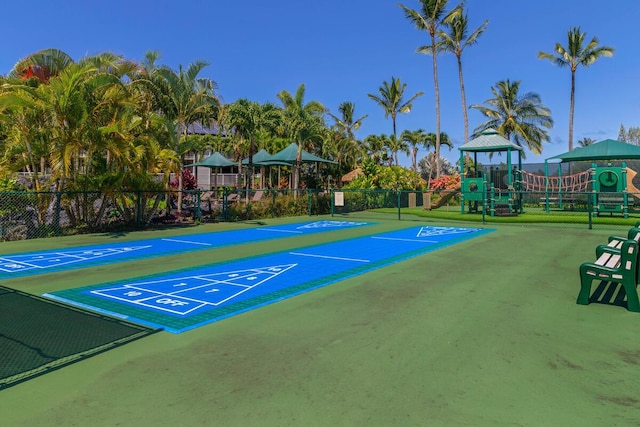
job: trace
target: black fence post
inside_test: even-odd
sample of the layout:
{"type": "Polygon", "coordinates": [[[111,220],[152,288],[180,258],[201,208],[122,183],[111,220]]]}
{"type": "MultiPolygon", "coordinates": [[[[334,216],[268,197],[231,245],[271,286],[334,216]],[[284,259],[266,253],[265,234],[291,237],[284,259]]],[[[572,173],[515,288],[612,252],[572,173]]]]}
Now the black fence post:
{"type": "Polygon", "coordinates": [[[202,218],[201,213],[201,192],[199,189],[196,193],[196,205],[195,214],[196,218],[195,219],[200,222],[201,222],[202,218]]]}
{"type": "Polygon", "coordinates": [[[591,196],[588,192],[587,194],[587,198],[588,202],[587,206],[588,212],[588,229],[591,230],[592,228],[592,209],[593,211],[592,198],[591,196]]]}
{"type": "Polygon", "coordinates": [[[60,190],[55,192],[56,200],[54,218],[54,226],[55,234],[59,236],[61,231],[60,222],[61,199],[61,194],[60,190]]]}
{"type": "Polygon", "coordinates": [[[137,199],[136,202],[136,225],[139,229],[140,228],[142,221],[142,200],[141,191],[137,189],[136,194],[137,199]]]}

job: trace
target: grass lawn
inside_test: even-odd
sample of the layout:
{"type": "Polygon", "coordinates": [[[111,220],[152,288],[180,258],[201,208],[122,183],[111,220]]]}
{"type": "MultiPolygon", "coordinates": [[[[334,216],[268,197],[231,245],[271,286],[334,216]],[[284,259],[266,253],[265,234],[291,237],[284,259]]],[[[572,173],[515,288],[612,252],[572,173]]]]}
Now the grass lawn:
{"type": "MultiPolygon", "coordinates": [[[[526,224],[530,223],[537,224],[582,224],[588,227],[589,221],[589,216],[587,212],[575,211],[564,211],[554,210],[547,212],[541,208],[526,207],[523,214],[511,217],[492,217],[487,213],[484,218],[486,223],[511,224],[526,224]]],[[[481,213],[461,213],[460,206],[449,206],[431,210],[424,210],[420,207],[414,208],[405,208],[401,209],[401,215],[410,215],[425,218],[472,222],[483,222],[483,217],[481,213]]],[[[631,211],[626,219],[620,214],[611,215],[607,213],[591,217],[592,226],[634,226],[640,219],[640,212],[631,211]]],[[[397,216],[397,209],[393,208],[376,209],[375,211],[397,216]]]]}
{"type": "MultiPolygon", "coordinates": [[[[497,231],[178,335],[161,332],[17,385],[0,392],[0,413],[5,426],[426,426],[601,426],[605,425],[634,426],[640,424],[640,385],[636,379],[640,365],[640,315],[616,306],[601,304],[577,305],[579,264],[594,259],[594,249],[612,234],[626,233],[627,227],[603,223],[591,230],[582,225],[487,222],[485,226],[497,231]]],[[[403,221],[380,219],[371,227],[238,246],[3,281],[3,285],[36,294],[192,266],[417,225],[463,225],[451,210],[449,218],[403,216],[403,221]]],[[[208,224],[185,230],[66,237],[35,242],[3,242],[0,253],[20,252],[36,244],[43,248],[155,237],[169,233],[190,233],[253,227],[257,224],[208,224]]],[[[268,223],[307,221],[308,217],[264,221],[268,223]]]]}

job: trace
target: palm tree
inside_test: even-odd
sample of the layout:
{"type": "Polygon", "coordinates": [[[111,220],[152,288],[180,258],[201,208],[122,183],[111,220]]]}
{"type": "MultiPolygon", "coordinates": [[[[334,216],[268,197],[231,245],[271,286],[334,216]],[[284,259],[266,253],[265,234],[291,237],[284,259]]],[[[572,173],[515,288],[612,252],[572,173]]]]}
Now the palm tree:
{"type": "Polygon", "coordinates": [[[339,173],[354,170],[367,154],[364,146],[360,141],[346,137],[343,133],[339,132],[334,129],[326,133],[326,138],[322,147],[322,157],[333,157],[338,163],[339,173]]]}
{"type": "Polygon", "coordinates": [[[392,154],[391,159],[396,166],[400,166],[399,165],[398,153],[400,152],[404,153],[408,155],[409,153],[409,146],[407,142],[400,138],[396,137],[396,135],[389,135],[386,140],[386,145],[389,149],[392,154]]]}
{"type": "Polygon", "coordinates": [[[341,103],[338,108],[341,116],[338,116],[328,113],[330,117],[334,119],[334,128],[339,132],[345,135],[348,139],[353,140],[355,139],[354,132],[358,130],[364,120],[369,115],[365,115],[355,120],[355,104],[351,102],[347,101],[341,103]]]}
{"type": "MultiPolygon", "coordinates": [[[[428,151],[433,147],[435,152],[436,142],[438,138],[437,138],[435,133],[430,132],[425,135],[425,139],[423,143],[424,148],[428,151]]],[[[446,145],[449,149],[453,148],[453,144],[449,138],[447,133],[442,132],[440,135],[440,145],[446,145]]]]}
{"type": "Polygon", "coordinates": [[[586,67],[592,64],[601,57],[608,57],[612,56],[614,52],[614,48],[607,46],[599,46],[599,40],[594,36],[589,43],[584,47],[584,42],[586,37],[586,33],[581,32],[580,27],[573,27],[568,32],[568,38],[566,48],[559,43],[556,43],[553,53],[538,52],[538,57],[542,59],[547,59],[556,65],[561,67],[568,66],[571,72],[570,112],[569,121],[569,151],[573,150],[573,126],[574,114],[575,92],[575,74],[579,65],[586,67]]]}
{"type": "Polygon", "coordinates": [[[351,102],[348,101],[340,103],[338,109],[340,117],[328,112],[328,114],[335,121],[332,128],[333,132],[328,133],[328,140],[333,150],[333,153],[326,152],[327,145],[323,146],[323,155],[337,154],[337,160],[341,165],[345,165],[349,167],[355,167],[355,164],[363,157],[363,150],[359,142],[356,138],[354,132],[358,130],[368,115],[362,116],[356,119],[355,116],[355,104],[351,102]]]}
{"type": "Polygon", "coordinates": [[[586,147],[596,142],[594,139],[587,137],[585,137],[581,139],[577,141],[577,142],[580,147],[586,147]]]}
{"type": "Polygon", "coordinates": [[[414,131],[404,130],[401,135],[401,139],[411,147],[411,153],[412,169],[417,172],[417,160],[418,146],[421,146],[425,144],[427,140],[427,133],[423,129],[419,129],[414,131]]]}
{"type": "Polygon", "coordinates": [[[530,91],[521,96],[518,93],[521,81],[512,82],[508,80],[500,81],[490,89],[495,97],[485,101],[485,105],[471,105],[470,107],[478,110],[489,119],[475,128],[474,137],[487,129],[492,128],[496,130],[507,139],[512,140],[519,146],[525,146],[535,154],[540,154],[542,150],[542,142],[549,142],[549,135],[546,129],[550,129],[554,125],[550,110],[543,105],[539,95],[530,91]]]}
{"type": "Polygon", "coordinates": [[[320,145],[324,138],[326,127],[323,116],[326,111],[325,107],[318,101],[314,101],[304,102],[305,90],[305,85],[300,83],[294,96],[285,89],[278,93],[277,97],[282,104],[284,110],[283,114],[284,122],[284,134],[295,141],[298,146],[297,160],[295,170],[293,186],[297,188],[299,183],[302,149],[311,149],[313,145],[320,145]]]}
{"type": "MultiPolygon", "coordinates": [[[[265,130],[272,131],[279,124],[281,116],[281,110],[271,103],[261,104],[243,99],[239,99],[230,106],[228,113],[228,123],[234,130],[236,135],[244,140],[249,142],[248,148],[249,168],[253,168],[253,156],[256,151],[256,141],[260,132],[265,130]]],[[[244,153],[238,156],[239,170],[241,170],[244,153]]],[[[251,183],[251,178],[247,182],[248,187],[251,183]]]]}
{"type": "Polygon", "coordinates": [[[468,120],[467,107],[464,83],[461,57],[464,49],[469,46],[476,44],[479,37],[487,29],[488,20],[486,20],[470,34],[468,32],[468,16],[467,11],[462,11],[458,14],[452,14],[444,23],[447,31],[440,31],[438,34],[441,41],[441,47],[442,51],[451,52],[456,56],[458,67],[459,81],[461,93],[462,108],[464,123],[464,141],[465,145],[469,141],[468,128],[468,120]]]}
{"type": "Polygon", "coordinates": [[[404,94],[407,84],[405,83],[401,83],[400,78],[391,77],[391,82],[384,81],[382,86],[378,89],[380,95],[368,94],[368,97],[374,101],[384,109],[385,118],[392,117],[393,135],[397,137],[396,118],[398,113],[409,113],[411,110],[415,99],[424,94],[421,90],[405,101],[404,98],[404,94]]]}
{"type": "Polygon", "coordinates": [[[196,61],[184,69],[180,65],[178,72],[166,66],[157,67],[153,72],[153,82],[159,89],[159,107],[165,117],[173,122],[177,134],[172,147],[180,157],[180,166],[178,176],[178,211],[181,212],[182,198],[182,172],[184,161],[183,157],[189,150],[187,143],[188,128],[195,122],[201,122],[205,124],[212,120],[214,107],[220,102],[215,92],[217,85],[212,79],[198,77],[203,68],[209,65],[206,61],[196,61]]]}
{"type": "Polygon", "coordinates": [[[386,143],[388,136],[382,134],[380,135],[369,135],[364,139],[364,143],[365,149],[370,158],[372,162],[376,164],[381,165],[390,160],[390,156],[387,150],[388,147],[386,143]]]}
{"type": "Polygon", "coordinates": [[[41,83],[47,83],[49,79],[58,75],[70,65],[74,63],[73,59],[66,53],[57,49],[44,49],[28,56],[20,60],[9,73],[8,77],[19,78],[25,80],[32,78],[36,78],[41,83]]]}
{"type": "MultiPolygon", "coordinates": [[[[437,139],[435,133],[429,132],[424,136],[423,145],[427,152],[427,156],[422,160],[426,159],[423,163],[428,167],[423,167],[422,169],[428,172],[429,177],[428,182],[430,185],[430,180],[434,178],[433,173],[435,164],[440,162],[441,168],[441,173],[447,173],[445,166],[444,168],[445,163],[443,158],[436,159],[435,152],[436,143],[437,139]],[[434,153],[429,153],[432,148],[434,149],[434,153]]],[[[449,150],[454,147],[447,133],[442,132],[440,135],[440,146],[445,145],[449,147],[449,150]]]]}
{"type": "MultiPolygon", "coordinates": [[[[141,183],[148,173],[138,174],[135,158],[141,146],[152,142],[141,126],[136,110],[137,106],[128,86],[121,78],[126,65],[120,58],[109,53],[69,63],[53,72],[49,67],[34,68],[45,72],[38,71],[38,78],[17,79],[14,83],[6,87],[1,102],[11,119],[11,148],[17,148],[22,144],[28,154],[23,156],[23,161],[13,163],[19,168],[24,167],[33,172],[35,189],[39,184],[37,171],[49,166],[51,171],[50,180],[58,190],[102,190],[131,188],[128,184],[141,183]],[[36,165],[40,157],[40,167],[36,165]]],[[[75,200],[64,200],[71,222],[99,221],[106,206],[107,198],[102,198],[102,208],[94,216],[94,211],[85,207],[97,201],[94,195],[85,192],[66,196],[75,200]]],[[[11,161],[13,154],[4,155],[4,161],[11,161]]]]}
{"type": "MultiPolygon", "coordinates": [[[[448,19],[449,15],[456,14],[460,12],[459,8],[455,8],[447,14],[444,12],[449,0],[419,0],[421,5],[420,11],[411,9],[402,4],[398,5],[404,10],[406,18],[419,30],[427,31],[429,35],[431,44],[419,47],[416,52],[432,55],[434,85],[435,95],[436,127],[436,159],[439,159],[440,145],[440,98],[438,78],[437,55],[440,49],[440,43],[435,39],[443,22],[448,19]]],[[[436,171],[438,177],[440,174],[439,162],[436,160],[437,165],[436,171]]]]}

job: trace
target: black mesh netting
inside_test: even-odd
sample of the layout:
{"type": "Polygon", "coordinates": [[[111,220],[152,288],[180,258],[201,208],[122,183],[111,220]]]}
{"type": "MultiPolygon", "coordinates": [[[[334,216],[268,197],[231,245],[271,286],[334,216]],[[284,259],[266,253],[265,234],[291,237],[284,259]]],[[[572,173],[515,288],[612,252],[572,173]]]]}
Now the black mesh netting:
{"type": "Polygon", "coordinates": [[[0,390],[23,381],[153,333],[156,330],[99,314],[94,313],[0,286],[0,390]]]}

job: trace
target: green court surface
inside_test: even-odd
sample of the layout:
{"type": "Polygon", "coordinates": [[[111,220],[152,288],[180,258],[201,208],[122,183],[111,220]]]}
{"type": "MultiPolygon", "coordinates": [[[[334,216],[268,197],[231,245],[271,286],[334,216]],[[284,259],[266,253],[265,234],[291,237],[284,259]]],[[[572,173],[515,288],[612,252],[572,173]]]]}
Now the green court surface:
{"type": "MultiPolygon", "coordinates": [[[[139,426],[213,425],[228,426],[631,426],[640,425],[640,386],[636,380],[640,363],[640,315],[611,304],[576,305],[579,286],[578,265],[594,258],[594,247],[626,229],[587,230],[582,227],[490,224],[497,231],[361,275],[181,334],[158,333],[0,391],[0,412],[4,426],[139,426]]],[[[35,294],[39,294],[104,282],[107,274],[114,280],[250,256],[409,227],[411,220],[383,221],[367,230],[350,230],[347,236],[332,233],[202,252],[120,264],[115,268],[93,267],[82,270],[6,280],[2,285],[35,294]]],[[[111,236],[91,236],[62,240],[66,245],[101,242],[111,236]]],[[[2,243],[1,252],[19,252],[18,245],[2,243]]],[[[438,221],[432,225],[467,225],[438,221]]]]}

